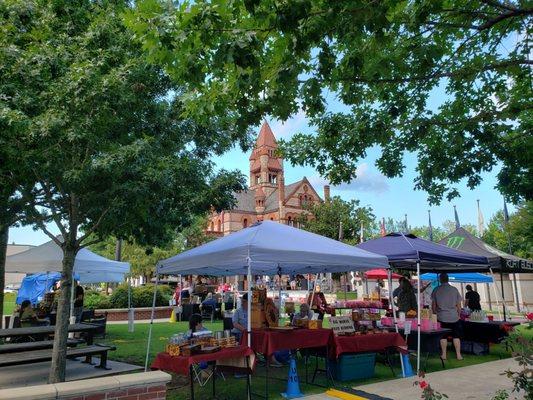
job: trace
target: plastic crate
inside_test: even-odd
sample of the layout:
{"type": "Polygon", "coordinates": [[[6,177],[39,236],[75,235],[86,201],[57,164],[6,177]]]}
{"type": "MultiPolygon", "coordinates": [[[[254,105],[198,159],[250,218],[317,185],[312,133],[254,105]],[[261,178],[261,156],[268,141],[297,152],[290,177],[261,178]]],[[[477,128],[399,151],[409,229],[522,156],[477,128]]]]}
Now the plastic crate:
{"type": "Polygon", "coordinates": [[[360,354],[344,354],[334,361],[329,360],[328,362],[330,370],[334,378],[339,381],[344,381],[360,379],[365,379],[374,377],[375,371],[375,363],[376,353],[362,353],[360,354]]]}

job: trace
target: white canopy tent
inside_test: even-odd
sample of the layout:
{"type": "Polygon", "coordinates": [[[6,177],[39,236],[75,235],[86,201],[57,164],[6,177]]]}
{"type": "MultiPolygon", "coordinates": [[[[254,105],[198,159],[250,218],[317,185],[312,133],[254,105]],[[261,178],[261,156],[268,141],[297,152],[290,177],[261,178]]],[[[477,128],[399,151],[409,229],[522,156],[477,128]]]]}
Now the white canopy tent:
{"type": "MultiPolygon", "coordinates": [[[[384,256],[365,251],[338,241],[272,221],[264,221],[234,233],[159,262],[157,268],[156,287],[159,275],[210,275],[217,276],[248,275],[248,298],[251,299],[251,290],[252,274],[263,275],[343,272],[381,268],[388,268],[388,259],[384,256]]],[[[151,325],[150,327],[145,367],[148,368],[149,349],[151,338],[151,325]]],[[[247,332],[251,331],[251,318],[248,318],[247,332]]],[[[248,316],[251,316],[251,301],[248,301],[248,316]]],[[[250,342],[250,332],[247,340],[250,342]]]]}
{"type": "MultiPolygon", "coordinates": [[[[33,247],[23,252],[6,257],[6,272],[20,273],[29,274],[41,272],[62,272],[62,267],[63,253],[61,248],[52,240],[39,246],[33,247]]],[[[84,247],[78,253],[75,259],[74,269],[74,273],[78,275],[80,282],[85,283],[112,282],[123,282],[124,276],[130,272],[130,267],[129,263],[110,260],[94,253],[84,247]]]]}
{"type": "MultiPolygon", "coordinates": [[[[130,271],[130,264],[126,262],[122,262],[111,260],[96,254],[83,247],[77,254],[75,259],[73,273],[77,275],[77,279],[84,284],[104,282],[122,282],[130,271]]],[[[6,257],[6,264],[5,268],[6,272],[20,273],[29,274],[43,272],[62,272],[63,252],[59,246],[52,240],[50,241],[22,252],[6,257]]],[[[72,321],[74,297],[74,283],[71,286],[71,298],[70,315],[72,321]]]]}

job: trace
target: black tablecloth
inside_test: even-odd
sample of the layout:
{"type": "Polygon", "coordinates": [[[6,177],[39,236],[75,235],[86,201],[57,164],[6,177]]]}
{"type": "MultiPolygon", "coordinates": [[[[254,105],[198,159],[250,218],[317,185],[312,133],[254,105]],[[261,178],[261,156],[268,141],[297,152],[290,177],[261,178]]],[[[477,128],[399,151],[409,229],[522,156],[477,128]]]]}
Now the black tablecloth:
{"type": "Polygon", "coordinates": [[[510,330],[514,330],[514,326],[519,325],[518,322],[503,321],[481,322],[463,321],[464,339],[469,341],[481,343],[499,343],[508,336],[510,330]]]}

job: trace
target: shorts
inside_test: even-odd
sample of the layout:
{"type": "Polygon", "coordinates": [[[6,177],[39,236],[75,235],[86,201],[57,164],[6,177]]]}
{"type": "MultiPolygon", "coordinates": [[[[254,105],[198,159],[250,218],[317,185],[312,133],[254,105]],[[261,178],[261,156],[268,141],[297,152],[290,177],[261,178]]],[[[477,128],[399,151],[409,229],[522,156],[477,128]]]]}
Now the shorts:
{"type": "Polygon", "coordinates": [[[458,321],[450,323],[451,322],[442,322],[438,321],[441,323],[441,327],[444,328],[450,329],[452,330],[451,335],[455,340],[456,338],[461,339],[463,336],[463,325],[461,320],[458,320],[458,321]]]}

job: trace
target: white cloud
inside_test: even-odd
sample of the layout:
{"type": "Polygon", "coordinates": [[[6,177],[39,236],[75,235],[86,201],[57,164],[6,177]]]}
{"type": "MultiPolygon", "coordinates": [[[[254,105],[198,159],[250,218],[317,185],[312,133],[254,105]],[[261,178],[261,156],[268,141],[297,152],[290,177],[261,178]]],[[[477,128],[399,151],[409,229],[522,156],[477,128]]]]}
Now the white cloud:
{"type": "Polygon", "coordinates": [[[304,129],[307,127],[307,120],[304,110],[300,109],[297,114],[285,121],[269,121],[272,130],[276,138],[287,138],[304,129]]]}
{"type": "MultiPolygon", "coordinates": [[[[341,191],[357,191],[379,193],[383,193],[389,190],[389,185],[385,176],[379,172],[371,169],[367,163],[362,163],[357,166],[356,173],[357,177],[349,183],[344,183],[336,186],[331,184],[331,187],[341,191]]],[[[327,180],[319,176],[313,176],[308,179],[314,187],[318,188],[324,185],[330,184],[327,180]]]]}

